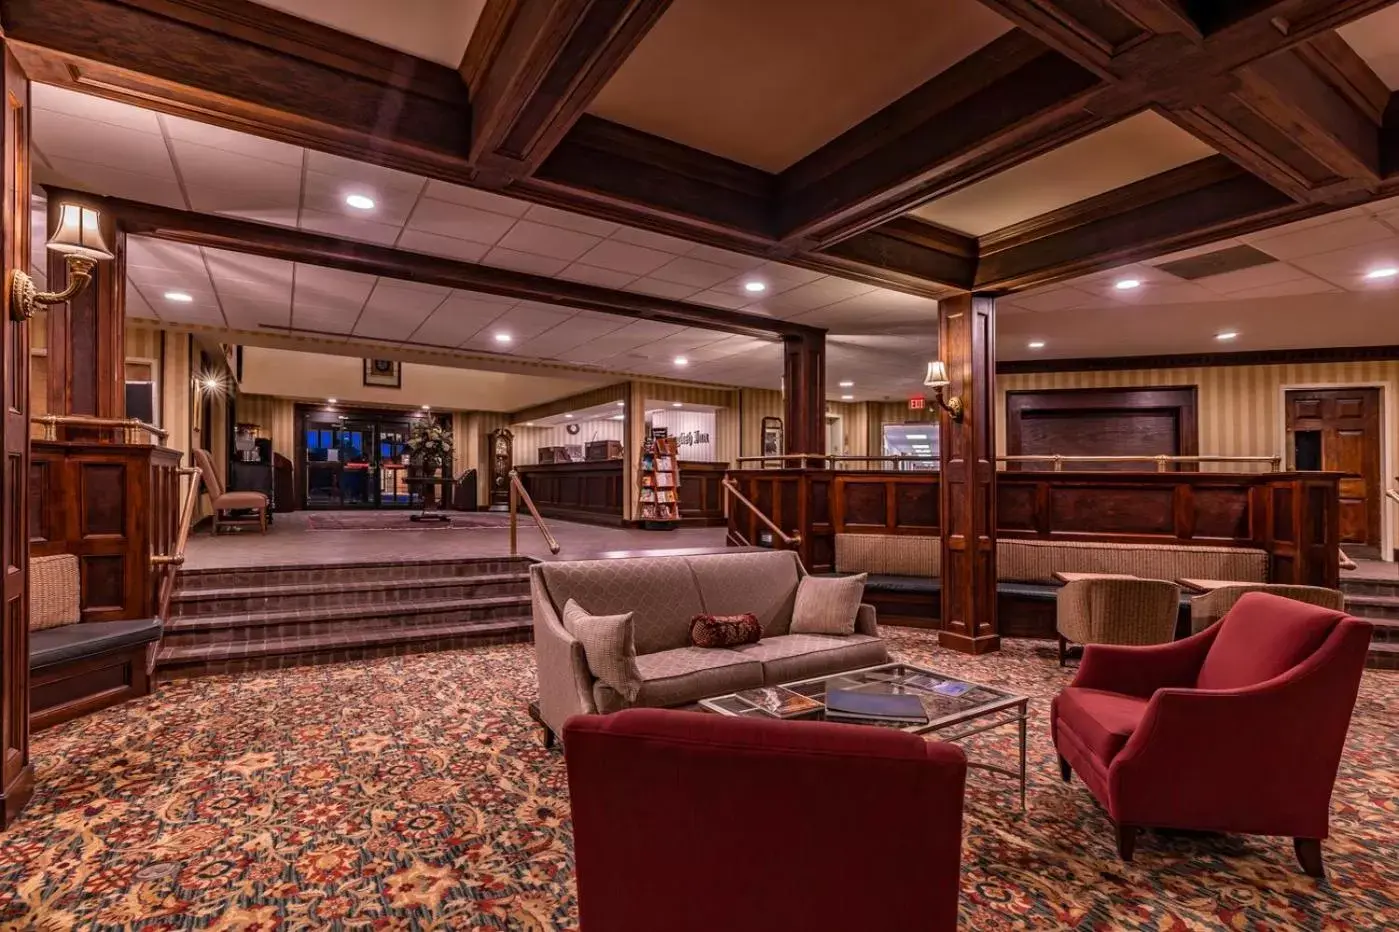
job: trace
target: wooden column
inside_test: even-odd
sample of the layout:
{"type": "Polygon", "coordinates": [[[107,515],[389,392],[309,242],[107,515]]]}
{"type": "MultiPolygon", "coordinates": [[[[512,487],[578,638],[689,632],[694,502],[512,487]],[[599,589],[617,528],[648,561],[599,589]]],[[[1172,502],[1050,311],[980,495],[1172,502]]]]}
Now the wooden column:
{"type": "Polygon", "coordinates": [[[0,426],[4,462],[0,466],[0,570],[3,574],[3,603],[0,607],[0,829],[12,822],[33,792],[34,774],[29,758],[28,573],[29,537],[29,324],[13,320],[10,311],[11,271],[28,268],[30,219],[29,82],[7,46],[3,43],[3,137],[0,142],[3,183],[3,213],[0,217],[0,317],[3,335],[0,339],[0,380],[4,411],[0,426]]]}
{"type": "MultiPolygon", "coordinates": [[[[103,237],[115,255],[115,261],[100,262],[94,271],[92,284],[71,301],[48,307],[48,413],[55,415],[83,415],[108,418],[125,418],[125,360],[124,337],[125,303],[125,234],[119,231],[111,212],[104,212],[100,221],[103,237]]],[[[69,282],[64,256],[49,252],[47,271],[50,290],[61,291],[69,282]]],[[[84,204],[83,196],[64,191],[62,198],[48,197],[48,229],[51,234],[57,228],[62,204],[84,204]]],[[[78,439],[86,435],[82,430],[59,430],[59,439],[78,439]]],[[[94,201],[88,204],[99,211],[102,207],[94,201]]]]}
{"type": "Polygon", "coordinates": [[[969,294],[939,301],[939,353],[947,367],[950,383],[944,391],[945,398],[959,397],[963,406],[963,418],[955,420],[946,410],[939,410],[941,483],[941,541],[942,573],[940,646],[974,654],[998,650],[1000,640],[996,609],[996,488],[994,410],[994,300],[989,296],[969,294]]]}
{"type": "MultiPolygon", "coordinates": [[[[825,340],[823,335],[784,335],[784,421],[786,454],[824,454],[826,434],[825,423],[825,340]]],[[[801,466],[824,467],[825,460],[800,461],[788,460],[785,465],[792,467],[801,466]]]]}

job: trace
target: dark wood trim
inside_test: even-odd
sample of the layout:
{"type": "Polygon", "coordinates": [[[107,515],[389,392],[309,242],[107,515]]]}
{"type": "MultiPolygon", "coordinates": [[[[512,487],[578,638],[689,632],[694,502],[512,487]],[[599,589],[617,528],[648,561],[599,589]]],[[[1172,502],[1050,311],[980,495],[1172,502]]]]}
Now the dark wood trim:
{"type": "MultiPolygon", "coordinates": [[[[1175,414],[1178,430],[1176,455],[1189,456],[1199,455],[1198,432],[1198,387],[1186,386],[1060,389],[1009,391],[1006,396],[1006,453],[1010,456],[1023,455],[1023,429],[1025,418],[1037,412],[1106,411],[1121,413],[1171,410],[1175,414]]],[[[1037,471],[1046,468],[1045,464],[1007,463],[1007,471],[1037,471]]],[[[1193,471],[1195,467],[1177,464],[1172,471],[1193,471]]],[[[1149,464],[1142,464],[1137,470],[1149,469],[1149,464]]]]}
{"type": "Polygon", "coordinates": [[[755,336],[794,335],[805,337],[824,335],[824,330],[752,314],[704,306],[460,261],[250,221],[174,209],[115,198],[101,198],[103,212],[110,212],[128,233],[285,260],[304,262],[366,274],[421,282],[561,306],[755,336]]]}
{"type": "Polygon", "coordinates": [[[150,695],[150,681],[147,670],[147,653],[154,644],[140,644],[65,663],[56,664],[32,671],[30,678],[31,707],[29,720],[31,731],[36,732],[131,699],[150,695]]]}
{"type": "Polygon", "coordinates": [[[486,28],[475,30],[460,69],[471,90],[472,108],[471,159],[479,171],[479,183],[504,185],[533,173],[584,112],[587,106],[670,4],[670,0],[489,0],[480,20],[486,28]]]}
{"type": "Polygon", "coordinates": [[[1004,360],[997,363],[997,375],[1068,372],[1121,371],[1125,370],[1264,365],[1295,363],[1327,363],[1361,361],[1384,361],[1399,360],[1399,345],[1287,349],[1250,351],[1226,353],[1170,354],[1144,356],[1017,360],[1004,360]]]}

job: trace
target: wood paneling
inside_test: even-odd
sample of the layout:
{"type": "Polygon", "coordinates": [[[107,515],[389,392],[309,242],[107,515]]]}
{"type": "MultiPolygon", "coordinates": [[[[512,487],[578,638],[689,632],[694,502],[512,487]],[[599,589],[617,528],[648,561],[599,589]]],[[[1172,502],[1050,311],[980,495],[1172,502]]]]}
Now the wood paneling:
{"type": "Polygon", "coordinates": [[[150,686],[146,663],[147,645],[142,644],[69,663],[56,665],[36,671],[32,677],[30,697],[30,726],[32,731],[38,731],[130,699],[149,694],[150,686]]]}
{"type": "Polygon", "coordinates": [[[1381,467],[1380,389],[1362,388],[1299,390],[1286,392],[1286,414],[1289,439],[1298,431],[1314,431],[1319,435],[1321,450],[1321,469],[1350,474],[1340,482],[1339,516],[1341,539],[1349,556],[1379,559],[1381,543],[1381,513],[1384,484],[1381,467]]]}
{"type": "Polygon", "coordinates": [[[0,601],[0,830],[15,818],[32,793],[34,777],[29,755],[28,591],[28,518],[34,510],[29,484],[30,462],[28,439],[30,433],[29,324],[10,319],[11,271],[29,269],[30,199],[29,82],[13,55],[8,40],[0,39],[3,82],[0,121],[0,188],[4,198],[0,222],[0,399],[3,403],[0,439],[0,571],[3,575],[3,597],[0,601]]]}
{"type": "Polygon", "coordinates": [[[619,525],[623,523],[623,465],[621,461],[519,466],[518,470],[521,480],[543,516],[592,523],[619,525]]]}
{"type": "Polygon", "coordinates": [[[783,337],[784,359],[784,435],[787,454],[807,453],[822,454],[826,452],[825,403],[825,334],[811,335],[788,335],[783,337]]]}
{"type": "Polygon", "coordinates": [[[727,463],[706,463],[687,461],[681,463],[680,474],[680,486],[678,494],[682,522],[704,526],[723,526],[725,522],[722,481],[729,467],[727,463]]]}
{"type": "MultiPolygon", "coordinates": [[[[1007,392],[1005,444],[1007,455],[1082,455],[1119,456],[1198,455],[1197,391],[1192,387],[1160,389],[1074,389],[1032,392],[1007,392]]],[[[1140,471],[1146,468],[1142,463],[1117,463],[1075,464],[1074,469],[1140,471]]],[[[1009,463],[1007,469],[1047,469],[1046,463],[1009,463]]]]}

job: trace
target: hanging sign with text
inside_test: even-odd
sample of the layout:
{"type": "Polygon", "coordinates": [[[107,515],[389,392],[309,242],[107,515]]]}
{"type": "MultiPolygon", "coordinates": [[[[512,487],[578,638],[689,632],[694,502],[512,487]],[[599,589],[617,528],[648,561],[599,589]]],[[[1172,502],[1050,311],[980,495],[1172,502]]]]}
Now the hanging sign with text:
{"type": "Polygon", "coordinates": [[[914,396],[909,399],[908,405],[909,411],[918,411],[925,410],[926,406],[926,398],[923,396],[914,396]]]}

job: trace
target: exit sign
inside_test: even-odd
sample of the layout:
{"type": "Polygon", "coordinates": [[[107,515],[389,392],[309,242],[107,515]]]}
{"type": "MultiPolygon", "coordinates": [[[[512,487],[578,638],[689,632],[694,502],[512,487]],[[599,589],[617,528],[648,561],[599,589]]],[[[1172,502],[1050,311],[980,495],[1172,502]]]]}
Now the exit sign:
{"type": "Polygon", "coordinates": [[[910,397],[908,404],[909,410],[914,411],[924,410],[926,407],[926,398],[923,396],[910,397]]]}

